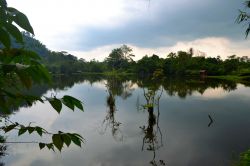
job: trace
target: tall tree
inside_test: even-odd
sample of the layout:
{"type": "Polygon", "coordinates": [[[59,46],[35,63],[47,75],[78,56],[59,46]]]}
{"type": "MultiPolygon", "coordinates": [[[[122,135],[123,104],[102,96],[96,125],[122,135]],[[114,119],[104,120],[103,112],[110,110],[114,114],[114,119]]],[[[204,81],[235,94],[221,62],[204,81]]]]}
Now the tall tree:
{"type": "Polygon", "coordinates": [[[131,48],[126,45],[122,45],[120,48],[116,48],[112,50],[108,57],[107,57],[105,61],[108,63],[109,67],[110,67],[115,70],[122,69],[120,68],[125,68],[128,64],[128,62],[132,62],[134,60],[131,58],[135,56],[132,53],[132,48],[131,48]]]}

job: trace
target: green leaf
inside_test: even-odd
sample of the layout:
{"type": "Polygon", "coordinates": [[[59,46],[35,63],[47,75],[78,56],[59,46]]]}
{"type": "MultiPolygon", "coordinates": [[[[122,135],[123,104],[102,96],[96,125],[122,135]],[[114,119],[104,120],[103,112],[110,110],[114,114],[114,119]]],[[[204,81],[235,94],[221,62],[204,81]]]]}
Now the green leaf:
{"type": "Polygon", "coordinates": [[[41,149],[42,149],[47,145],[44,143],[39,143],[40,150],[41,149]]]}
{"type": "Polygon", "coordinates": [[[6,29],[18,42],[23,43],[23,38],[21,33],[17,27],[12,24],[8,24],[10,23],[4,25],[6,29]]]}
{"type": "Polygon", "coordinates": [[[74,105],[70,97],[68,96],[64,96],[62,99],[63,104],[67,106],[69,108],[74,111],[74,105]]]}
{"type": "Polygon", "coordinates": [[[8,106],[7,107],[7,102],[5,97],[4,96],[3,94],[2,96],[0,92],[0,113],[3,114],[10,114],[11,112],[8,106]]]}
{"type": "Polygon", "coordinates": [[[61,150],[63,146],[63,141],[60,134],[54,134],[52,137],[52,139],[53,143],[58,150],[61,151],[61,150]]]}
{"type": "Polygon", "coordinates": [[[3,69],[4,74],[10,73],[16,70],[16,65],[7,64],[3,64],[2,67],[2,71],[3,69]]]}
{"type": "Polygon", "coordinates": [[[20,124],[15,123],[15,124],[10,125],[3,128],[3,129],[5,132],[6,133],[12,130],[20,124]]]}
{"type": "Polygon", "coordinates": [[[0,4],[1,8],[6,8],[7,7],[7,3],[6,0],[0,0],[0,4]]]}
{"type": "Polygon", "coordinates": [[[27,128],[23,128],[23,126],[20,130],[19,128],[18,136],[22,135],[23,134],[27,131],[27,128]]]}
{"type": "MultiPolygon", "coordinates": [[[[2,7],[0,8],[0,26],[3,26],[6,22],[7,15],[6,15],[6,10],[2,7]]],[[[0,2],[2,1],[2,0],[0,2]]],[[[1,5],[1,6],[3,6],[1,5]]]]}
{"type": "Polygon", "coordinates": [[[83,107],[82,102],[76,99],[74,101],[75,106],[81,110],[84,111],[83,107]]]}
{"type": "Polygon", "coordinates": [[[27,102],[30,102],[31,103],[35,101],[39,101],[43,103],[43,101],[40,97],[36,96],[29,95],[25,95],[19,94],[21,95],[17,96],[23,99],[27,102]]]}
{"type": "Polygon", "coordinates": [[[19,11],[13,8],[9,8],[10,11],[10,9],[15,12],[15,15],[13,17],[13,21],[19,26],[25,30],[33,34],[34,36],[34,32],[32,27],[26,15],[19,11]]]}
{"type": "Polygon", "coordinates": [[[31,88],[32,84],[32,81],[28,74],[28,73],[23,70],[17,70],[16,72],[22,83],[26,88],[31,88]]]}
{"type": "Polygon", "coordinates": [[[62,108],[62,104],[60,100],[56,98],[51,98],[53,99],[49,99],[49,102],[54,109],[55,109],[59,114],[62,108]]]}
{"type": "Polygon", "coordinates": [[[79,137],[82,142],[84,139],[82,136],[76,133],[73,134],[78,137],[78,139],[79,137]]]}
{"type": "Polygon", "coordinates": [[[34,127],[27,127],[27,129],[30,135],[35,129],[34,127]]]}
{"type": "Polygon", "coordinates": [[[37,133],[41,136],[42,136],[43,132],[42,128],[40,127],[36,127],[35,129],[37,133]]]}
{"type": "Polygon", "coordinates": [[[69,135],[67,134],[62,134],[62,138],[64,143],[69,147],[69,146],[71,143],[71,139],[69,135]]]}
{"type": "Polygon", "coordinates": [[[48,144],[46,144],[46,145],[49,150],[52,149],[54,152],[54,147],[52,143],[48,144]]]}
{"type": "Polygon", "coordinates": [[[41,76],[44,81],[48,83],[51,83],[51,76],[49,72],[46,67],[42,65],[38,65],[39,72],[41,73],[41,76]]]}
{"type": "Polygon", "coordinates": [[[11,98],[15,98],[18,97],[14,94],[8,91],[4,90],[1,91],[4,92],[6,95],[7,96],[11,98]]]}
{"type": "Polygon", "coordinates": [[[83,109],[82,102],[75,98],[71,96],[65,95],[62,99],[64,104],[71,109],[72,109],[73,111],[75,106],[81,110],[83,111],[83,109]]]}
{"type": "MultiPolygon", "coordinates": [[[[30,59],[41,60],[41,58],[36,52],[29,50],[27,50],[23,49],[25,50],[20,50],[23,56],[30,58],[30,59]]],[[[39,63],[37,63],[37,65],[42,65],[39,63]]]]}
{"type": "Polygon", "coordinates": [[[82,143],[81,139],[80,139],[76,136],[73,134],[69,134],[69,135],[71,139],[74,143],[75,144],[80,147],[81,147],[81,141],[82,143]]]}
{"type": "Polygon", "coordinates": [[[8,35],[8,31],[7,33],[3,28],[0,28],[0,42],[2,42],[2,43],[6,48],[10,48],[11,43],[9,33],[8,35]]]}

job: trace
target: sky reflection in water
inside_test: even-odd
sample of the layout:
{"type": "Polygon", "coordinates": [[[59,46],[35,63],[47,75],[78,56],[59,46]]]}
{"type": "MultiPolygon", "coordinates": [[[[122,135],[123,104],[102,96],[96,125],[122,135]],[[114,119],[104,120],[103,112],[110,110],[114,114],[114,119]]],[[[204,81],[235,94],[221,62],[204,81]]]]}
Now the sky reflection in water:
{"type": "MultiPolygon", "coordinates": [[[[24,124],[35,121],[37,125],[40,125],[50,131],[55,132],[59,130],[67,132],[77,132],[83,135],[86,141],[82,149],[75,146],[69,148],[65,148],[62,153],[56,153],[45,150],[40,151],[38,145],[28,144],[12,144],[8,145],[8,155],[1,160],[8,166],[43,166],[48,165],[59,166],[76,166],[80,165],[95,166],[124,166],[147,165],[162,165],[179,166],[188,165],[192,166],[229,165],[232,160],[234,154],[238,155],[242,152],[250,148],[250,131],[247,129],[250,124],[250,89],[241,84],[234,85],[238,88],[229,92],[225,85],[214,87],[216,86],[212,86],[204,88],[202,84],[194,88],[186,88],[187,95],[183,95],[185,91],[176,85],[179,83],[170,83],[166,85],[155,87],[149,86],[145,87],[143,83],[139,82],[137,84],[132,81],[123,82],[115,79],[110,79],[94,82],[84,81],[80,81],[72,86],[63,90],[56,90],[58,96],[66,94],[72,95],[84,101],[84,106],[85,112],[76,111],[73,113],[65,108],[60,115],[53,111],[48,104],[42,104],[38,103],[30,108],[22,108],[9,118],[13,121],[17,121],[24,124]],[[208,115],[210,115],[214,121],[208,128],[210,121],[208,115]],[[160,95],[159,104],[157,103],[157,99],[160,95]],[[154,108],[151,110],[150,106],[154,108]]],[[[11,133],[8,138],[8,141],[24,141],[41,140],[39,137],[26,134],[18,138],[16,133],[11,133]]],[[[49,91],[45,94],[50,95],[52,91],[49,91]]],[[[46,142],[46,138],[42,140],[46,142]]]]}

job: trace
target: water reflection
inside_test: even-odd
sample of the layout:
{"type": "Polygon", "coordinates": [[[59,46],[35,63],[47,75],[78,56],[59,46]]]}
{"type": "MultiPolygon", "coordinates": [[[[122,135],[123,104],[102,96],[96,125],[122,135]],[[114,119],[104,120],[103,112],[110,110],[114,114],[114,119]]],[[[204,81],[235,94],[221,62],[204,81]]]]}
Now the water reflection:
{"type": "MultiPolygon", "coordinates": [[[[170,96],[177,96],[183,99],[184,99],[188,96],[190,96],[197,92],[202,95],[207,89],[212,88],[210,89],[222,88],[223,90],[228,92],[233,91],[237,89],[237,82],[233,81],[224,80],[218,79],[212,79],[206,78],[202,80],[199,79],[201,78],[165,78],[160,80],[144,79],[136,80],[137,85],[142,88],[149,87],[159,88],[162,85],[166,93],[170,96]]],[[[245,82],[241,82],[246,86],[249,86],[249,83],[245,82]]]]}
{"type": "MultiPolygon", "coordinates": [[[[63,91],[73,87],[76,84],[87,82],[91,85],[96,82],[100,82],[107,79],[107,86],[114,96],[119,96],[125,100],[133,94],[134,88],[132,88],[136,85],[142,88],[149,87],[159,88],[162,85],[166,93],[170,96],[177,96],[183,99],[191,95],[196,92],[200,93],[201,95],[209,88],[215,89],[216,88],[221,88],[226,91],[229,92],[237,89],[237,83],[233,81],[222,80],[212,79],[206,79],[202,80],[191,78],[166,78],[158,80],[146,79],[139,79],[133,76],[129,77],[109,77],[96,74],[98,75],[74,75],[68,76],[64,75],[54,76],[53,79],[53,84],[49,85],[34,85],[31,89],[27,90],[23,90],[22,94],[40,96],[44,95],[47,91],[51,90],[56,91],[63,91]]],[[[7,100],[9,104],[9,108],[13,109],[13,112],[17,111],[21,107],[30,107],[33,103],[28,103],[23,100],[9,98],[5,100],[7,100]]],[[[245,85],[245,86],[249,86],[249,82],[245,81],[241,83],[245,85]]]]}
{"type": "Polygon", "coordinates": [[[198,93],[202,94],[204,93],[206,89],[210,88],[214,89],[217,88],[221,88],[224,90],[229,92],[230,91],[236,90],[237,86],[237,84],[236,82],[224,80],[208,79],[201,80],[197,79],[182,79],[176,78],[178,79],[170,79],[166,81],[162,82],[164,83],[162,84],[167,94],[171,96],[176,96],[176,95],[183,99],[187,97],[187,96],[191,96],[194,92],[198,92],[198,93]]]}
{"type": "Polygon", "coordinates": [[[151,161],[149,163],[154,166],[161,165],[165,165],[165,164],[164,160],[160,159],[159,162],[156,159],[156,151],[162,147],[163,146],[162,133],[159,125],[160,109],[160,99],[162,95],[163,91],[163,89],[161,86],[159,94],[157,94],[159,87],[157,86],[153,86],[148,88],[147,89],[143,88],[143,94],[146,101],[146,104],[143,105],[143,109],[147,111],[148,115],[147,125],[145,127],[145,125],[140,127],[142,130],[144,134],[142,146],[142,151],[144,150],[146,145],[146,150],[149,151],[153,152],[153,156],[151,161]]]}
{"type": "Polygon", "coordinates": [[[123,78],[117,77],[107,77],[106,79],[107,81],[106,85],[107,89],[108,92],[115,96],[118,96],[123,97],[121,98],[125,100],[132,95],[132,93],[134,90],[133,86],[135,83],[129,80],[123,78]]]}
{"type": "Polygon", "coordinates": [[[121,123],[116,120],[115,118],[116,106],[115,101],[115,97],[112,91],[109,87],[110,86],[105,86],[107,87],[108,95],[106,101],[108,109],[107,114],[102,124],[102,132],[101,132],[103,135],[106,131],[108,127],[110,127],[113,138],[118,141],[122,141],[123,140],[123,136],[121,131],[120,128],[121,123]]]}
{"type": "Polygon", "coordinates": [[[101,132],[103,135],[106,131],[108,127],[112,130],[111,131],[113,138],[117,141],[123,141],[123,135],[121,130],[120,127],[122,123],[117,121],[115,117],[115,114],[117,110],[116,107],[116,97],[120,96],[121,98],[125,100],[132,95],[133,90],[133,83],[129,81],[122,80],[121,78],[117,77],[108,77],[106,84],[106,87],[108,94],[106,101],[106,102],[108,109],[107,114],[102,124],[102,128],[101,132]]]}
{"type": "MultiPolygon", "coordinates": [[[[48,154],[46,151],[42,151],[43,157],[37,157],[40,153],[40,151],[33,155],[32,150],[34,151],[33,147],[24,152],[18,148],[13,148],[21,157],[13,156],[8,159],[6,164],[17,166],[14,162],[25,158],[25,156],[31,156],[28,163],[32,163],[39,158],[44,165],[108,165],[112,166],[119,165],[123,166],[144,165],[173,165],[177,166],[188,165],[217,165],[222,160],[228,162],[221,162],[221,165],[228,165],[232,149],[236,151],[236,155],[248,148],[250,133],[245,130],[245,126],[250,126],[249,115],[249,89],[234,82],[228,81],[204,79],[206,80],[171,78],[157,81],[133,78],[106,77],[98,76],[93,77],[87,76],[78,76],[75,79],[73,76],[69,78],[60,77],[54,85],[38,90],[41,94],[49,90],[57,91],[59,95],[70,93],[79,97],[85,101],[85,111],[83,116],[76,113],[72,114],[66,111],[58,118],[53,119],[50,123],[52,128],[56,126],[68,130],[78,128],[79,133],[86,136],[86,145],[84,145],[84,152],[77,149],[73,149],[66,150],[61,154],[48,154]],[[217,98],[213,96],[207,97],[207,93],[213,93],[216,89],[223,97],[217,98]],[[106,135],[101,137],[96,130],[100,129],[101,124],[101,133],[106,135]],[[211,110],[216,111],[216,114],[212,114],[211,110]],[[137,106],[139,111],[135,111],[135,106],[137,106]],[[63,163],[57,163],[63,159],[63,163]],[[53,156],[48,159],[48,156],[53,156]],[[242,91],[245,92],[243,96],[242,91]]],[[[12,117],[21,118],[25,118],[34,112],[24,109],[12,117]],[[23,113],[23,117],[19,116],[23,113]]],[[[47,124],[48,120],[38,118],[42,124],[47,124]]],[[[41,113],[49,116],[50,112],[45,109],[41,113]]],[[[40,109],[35,106],[31,109],[40,109]]]]}

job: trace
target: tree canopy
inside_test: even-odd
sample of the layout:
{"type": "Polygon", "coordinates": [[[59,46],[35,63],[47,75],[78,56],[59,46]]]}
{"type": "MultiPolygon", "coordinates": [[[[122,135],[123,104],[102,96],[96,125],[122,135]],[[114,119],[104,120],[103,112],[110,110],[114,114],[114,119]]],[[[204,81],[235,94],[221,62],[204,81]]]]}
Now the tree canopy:
{"type": "Polygon", "coordinates": [[[117,48],[113,49],[109,55],[105,60],[106,64],[107,62],[108,67],[114,70],[123,69],[128,67],[128,63],[133,61],[132,57],[134,57],[134,55],[132,53],[132,48],[131,48],[126,45],[123,45],[119,48],[117,48]]]}

